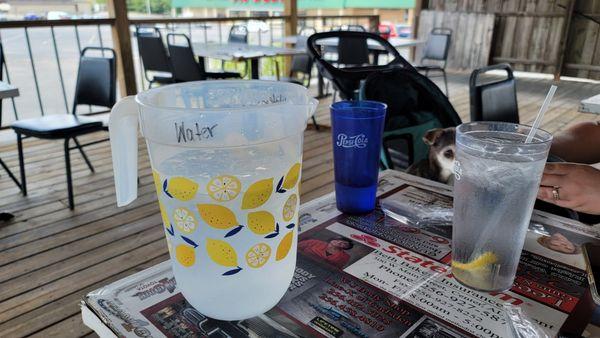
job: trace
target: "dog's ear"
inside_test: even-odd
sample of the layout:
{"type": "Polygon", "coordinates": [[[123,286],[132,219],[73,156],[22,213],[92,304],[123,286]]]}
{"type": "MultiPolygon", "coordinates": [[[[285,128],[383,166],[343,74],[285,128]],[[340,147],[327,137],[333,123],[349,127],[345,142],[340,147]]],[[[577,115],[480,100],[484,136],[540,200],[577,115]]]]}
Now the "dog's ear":
{"type": "Polygon", "coordinates": [[[434,129],[428,130],[423,137],[423,139],[424,143],[430,146],[434,144],[438,137],[442,134],[444,130],[441,128],[436,128],[434,129]]]}

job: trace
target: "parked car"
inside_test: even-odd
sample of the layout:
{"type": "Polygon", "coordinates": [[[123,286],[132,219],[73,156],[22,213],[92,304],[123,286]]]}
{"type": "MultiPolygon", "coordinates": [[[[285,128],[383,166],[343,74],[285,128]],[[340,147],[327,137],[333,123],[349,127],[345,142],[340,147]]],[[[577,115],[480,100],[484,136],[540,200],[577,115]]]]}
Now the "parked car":
{"type": "Polygon", "coordinates": [[[412,34],[412,26],[405,24],[395,24],[388,22],[384,22],[379,24],[378,31],[381,37],[388,39],[392,37],[411,38],[412,34]]]}
{"type": "Polygon", "coordinates": [[[46,16],[47,20],[62,20],[69,19],[71,18],[69,14],[65,12],[61,11],[49,11],[46,16]]]}
{"type": "Polygon", "coordinates": [[[247,23],[247,28],[249,32],[268,32],[270,27],[269,26],[265,21],[253,20],[249,20],[247,23]]]}
{"type": "Polygon", "coordinates": [[[411,38],[412,36],[412,27],[411,25],[403,24],[396,24],[395,26],[397,34],[398,37],[405,38],[411,38]]]}
{"type": "Polygon", "coordinates": [[[26,13],[28,14],[24,15],[23,19],[28,21],[39,20],[44,20],[45,18],[44,16],[36,14],[37,13],[26,13]]]}

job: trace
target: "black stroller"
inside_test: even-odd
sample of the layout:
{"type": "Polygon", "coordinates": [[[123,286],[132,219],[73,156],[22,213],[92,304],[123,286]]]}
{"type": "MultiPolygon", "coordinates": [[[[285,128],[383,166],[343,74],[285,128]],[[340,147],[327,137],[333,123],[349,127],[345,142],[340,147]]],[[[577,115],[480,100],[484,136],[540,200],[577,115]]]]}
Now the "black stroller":
{"type": "Polygon", "coordinates": [[[406,168],[411,164],[427,157],[428,149],[422,140],[423,135],[430,129],[456,126],[461,123],[460,118],[446,97],[437,86],[426,77],[422,75],[408,62],[400,54],[388,41],[375,34],[355,31],[332,31],[315,34],[309,37],[307,44],[308,51],[316,62],[319,72],[330,81],[343,99],[352,100],[356,99],[381,101],[388,105],[383,140],[384,150],[381,157],[383,168],[406,168]],[[348,46],[358,53],[367,48],[376,61],[381,54],[386,54],[392,59],[387,65],[377,65],[377,61],[367,64],[349,66],[323,58],[326,44],[325,40],[338,39],[338,53],[348,53],[348,46]]]}

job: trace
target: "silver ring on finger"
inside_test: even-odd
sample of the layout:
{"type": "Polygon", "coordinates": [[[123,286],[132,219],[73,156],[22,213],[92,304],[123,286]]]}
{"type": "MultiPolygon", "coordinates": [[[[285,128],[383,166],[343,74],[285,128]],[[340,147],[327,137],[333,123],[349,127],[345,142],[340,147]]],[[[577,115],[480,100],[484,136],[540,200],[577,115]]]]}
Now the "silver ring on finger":
{"type": "Polygon", "coordinates": [[[560,193],[559,191],[560,187],[556,187],[555,185],[552,190],[552,194],[553,198],[555,201],[560,200],[560,193]]]}

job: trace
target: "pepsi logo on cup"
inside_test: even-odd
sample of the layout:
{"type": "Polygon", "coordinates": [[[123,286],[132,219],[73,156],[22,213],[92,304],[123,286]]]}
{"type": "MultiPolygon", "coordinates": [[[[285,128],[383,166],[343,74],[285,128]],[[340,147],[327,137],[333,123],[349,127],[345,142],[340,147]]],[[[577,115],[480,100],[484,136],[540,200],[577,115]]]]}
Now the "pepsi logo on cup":
{"type": "Polygon", "coordinates": [[[349,136],[343,133],[337,134],[337,139],[336,146],[344,148],[366,148],[368,141],[367,137],[363,134],[353,135],[354,136],[349,136]]]}

